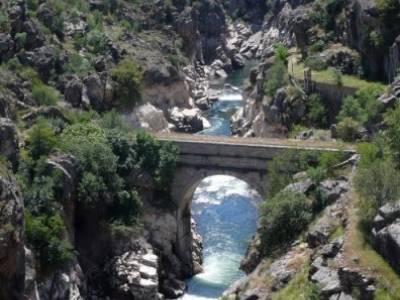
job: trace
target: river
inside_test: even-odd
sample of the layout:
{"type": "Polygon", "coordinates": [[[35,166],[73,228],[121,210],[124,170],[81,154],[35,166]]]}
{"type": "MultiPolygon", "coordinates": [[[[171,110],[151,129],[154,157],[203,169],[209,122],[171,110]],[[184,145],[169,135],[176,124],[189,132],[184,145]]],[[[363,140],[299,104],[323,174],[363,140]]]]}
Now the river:
{"type": "MultiPolygon", "coordinates": [[[[218,299],[229,286],[245,274],[239,270],[240,262],[244,255],[248,245],[257,228],[259,195],[244,182],[234,177],[222,175],[217,175],[206,178],[202,181],[194,193],[192,204],[192,215],[197,224],[198,230],[203,239],[203,265],[204,271],[187,281],[188,289],[182,300],[205,300],[218,299]]],[[[213,86],[214,89],[220,89],[221,93],[218,100],[206,116],[212,126],[198,134],[231,136],[230,123],[230,116],[243,105],[242,92],[243,79],[247,77],[251,66],[250,64],[245,68],[230,75],[226,81],[213,86]]]]}

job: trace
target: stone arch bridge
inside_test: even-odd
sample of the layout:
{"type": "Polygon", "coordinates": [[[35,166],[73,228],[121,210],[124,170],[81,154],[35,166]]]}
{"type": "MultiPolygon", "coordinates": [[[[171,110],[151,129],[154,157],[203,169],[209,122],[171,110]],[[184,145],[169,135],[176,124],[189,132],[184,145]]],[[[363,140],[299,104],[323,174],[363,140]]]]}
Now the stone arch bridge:
{"type": "Polygon", "coordinates": [[[355,151],[349,146],[340,149],[337,144],[329,142],[271,139],[223,137],[181,134],[156,134],[156,138],[161,141],[170,141],[177,145],[180,150],[179,158],[172,185],[172,197],[178,208],[177,213],[178,230],[177,243],[178,247],[177,251],[182,260],[187,264],[188,270],[192,268],[191,248],[192,244],[191,227],[191,201],[195,190],[200,182],[207,177],[214,175],[229,175],[242,180],[259,193],[262,198],[266,197],[268,188],[268,179],[267,164],[278,154],[288,149],[324,151],[345,151],[350,153],[355,151]]]}

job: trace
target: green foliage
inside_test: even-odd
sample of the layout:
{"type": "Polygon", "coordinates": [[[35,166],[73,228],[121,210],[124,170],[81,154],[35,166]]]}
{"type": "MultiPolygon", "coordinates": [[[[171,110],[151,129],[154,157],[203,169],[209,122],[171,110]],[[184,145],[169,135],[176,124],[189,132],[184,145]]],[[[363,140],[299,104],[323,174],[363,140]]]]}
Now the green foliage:
{"type": "Polygon", "coordinates": [[[304,64],[306,66],[313,70],[318,71],[322,71],[327,69],[327,65],[324,59],[317,55],[313,55],[315,56],[310,56],[305,59],[304,64]]]}
{"type": "Polygon", "coordinates": [[[395,168],[395,164],[389,159],[384,160],[375,158],[372,162],[367,165],[364,160],[364,165],[359,167],[355,178],[355,186],[362,200],[360,202],[360,209],[361,225],[366,232],[370,232],[371,227],[371,223],[377,212],[378,208],[386,203],[398,200],[400,195],[400,172],[395,168]]]}
{"type": "Polygon", "coordinates": [[[260,209],[261,215],[260,223],[261,223],[260,231],[261,245],[263,253],[268,254],[280,247],[284,246],[293,241],[294,238],[304,230],[312,219],[312,210],[310,206],[307,202],[307,198],[303,194],[290,191],[282,191],[263,202],[260,209]]]}
{"type": "Polygon", "coordinates": [[[84,36],[83,40],[79,39],[77,41],[78,47],[82,44],[92,53],[97,55],[98,54],[104,54],[105,50],[107,49],[108,41],[107,37],[103,31],[99,29],[94,29],[90,31],[84,36]]]}
{"type": "Polygon", "coordinates": [[[282,44],[276,44],[275,46],[274,44],[275,53],[275,57],[279,60],[285,63],[286,64],[288,59],[289,53],[287,48],[282,44]]]}
{"type": "Polygon", "coordinates": [[[57,103],[60,98],[60,95],[58,91],[54,88],[50,86],[48,86],[42,83],[42,82],[37,81],[33,83],[32,92],[32,96],[36,103],[40,105],[48,105],[46,106],[54,105],[57,103]]]}
{"type": "Polygon", "coordinates": [[[38,7],[39,3],[39,1],[37,0],[28,0],[26,1],[27,5],[27,8],[31,11],[36,11],[38,7]]]}
{"type": "Polygon", "coordinates": [[[131,128],[130,124],[127,123],[122,117],[120,113],[115,110],[110,110],[112,111],[105,112],[101,117],[99,121],[99,124],[105,129],[113,130],[114,129],[120,132],[128,132],[131,128]]]}
{"type": "Polygon", "coordinates": [[[367,41],[367,45],[375,49],[380,50],[384,45],[384,39],[381,33],[378,32],[374,30],[369,33],[367,41]]]}
{"type": "Polygon", "coordinates": [[[396,0],[377,0],[376,2],[377,8],[381,18],[386,22],[390,22],[396,19],[399,11],[400,9],[400,3],[396,0]]]}
{"type": "Polygon", "coordinates": [[[8,16],[8,14],[4,11],[0,11],[0,31],[3,32],[8,32],[10,29],[10,22],[8,16]]]}
{"type": "Polygon", "coordinates": [[[385,120],[388,127],[387,132],[386,130],[387,141],[395,162],[397,166],[400,166],[400,106],[398,103],[395,108],[387,113],[385,120]]]}
{"type": "Polygon", "coordinates": [[[311,165],[317,163],[318,159],[317,154],[309,151],[287,150],[277,155],[276,155],[268,166],[269,177],[270,179],[269,195],[273,196],[283,189],[284,187],[293,182],[293,175],[299,172],[307,169],[311,165]]]}
{"type": "Polygon", "coordinates": [[[347,142],[351,142],[354,141],[358,139],[360,135],[361,125],[356,121],[349,117],[347,117],[338,123],[336,128],[338,137],[347,142]]]}
{"type": "Polygon", "coordinates": [[[112,77],[115,82],[117,86],[116,90],[117,92],[117,99],[121,106],[126,107],[132,107],[141,101],[142,93],[142,75],[137,65],[133,61],[132,59],[127,58],[119,62],[119,63],[112,71],[112,77]]]}
{"type": "Polygon", "coordinates": [[[337,68],[331,68],[333,76],[334,81],[337,86],[343,86],[343,75],[341,71],[337,68]]]}
{"type": "Polygon", "coordinates": [[[269,96],[273,97],[278,89],[285,86],[289,83],[289,80],[288,73],[286,65],[282,60],[279,59],[275,61],[275,62],[267,71],[265,76],[266,80],[264,83],[264,88],[265,94],[269,95],[269,96]]]}
{"type": "Polygon", "coordinates": [[[46,156],[50,154],[50,152],[58,145],[58,140],[53,130],[47,121],[43,120],[39,120],[31,129],[28,134],[27,140],[28,144],[27,148],[30,156],[32,159],[37,160],[42,156],[46,156]]]}
{"type": "Polygon", "coordinates": [[[307,119],[310,121],[312,125],[317,127],[320,128],[325,128],[327,125],[327,108],[326,108],[322,98],[319,94],[312,94],[308,97],[307,106],[307,119]]]}
{"type": "Polygon", "coordinates": [[[84,202],[86,206],[93,206],[100,202],[105,200],[109,194],[113,194],[119,191],[122,185],[121,180],[117,175],[117,158],[114,154],[108,142],[105,131],[100,127],[93,123],[83,124],[79,123],[70,126],[65,129],[61,137],[63,150],[74,155],[78,163],[79,168],[82,175],[78,188],[79,192],[79,200],[84,202]]]}
{"type": "Polygon", "coordinates": [[[62,265],[74,258],[75,252],[72,246],[64,237],[66,230],[62,219],[59,214],[34,216],[29,213],[26,213],[25,218],[25,223],[26,235],[29,243],[32,245],[34,252],[41,263],[41,267],[48,269],[62,265]]]}
{"type": "Polygon", "coordinates": [[[71,74],[84,75],[88,73],[92,68],[92,66],[89,60],[77,53],[74,53],[69,56],[68,62],[65,67],[66,72],[70,73],[71,74]]]}
{"type": "Polygon", "coordinates": [[[19,48],[24,48],[26,43],[27,33],[25,32],[20,32],[15,35],[15,40],[19,48]]]}

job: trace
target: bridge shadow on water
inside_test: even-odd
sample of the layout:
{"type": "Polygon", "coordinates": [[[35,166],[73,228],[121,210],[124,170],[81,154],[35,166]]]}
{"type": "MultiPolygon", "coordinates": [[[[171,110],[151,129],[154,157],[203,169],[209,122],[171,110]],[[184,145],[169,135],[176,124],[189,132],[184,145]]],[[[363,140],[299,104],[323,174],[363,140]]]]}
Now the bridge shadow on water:
{"type": "Polygon", "coordinates": [[[201,299],[218,299],[231,284],[242,277],[243,273],[239,270],[240,262],[244,255],[248,245],[257,228],[258,212],[257,207],[261,199],[259,195],[244,182],[234,177],[223,175],[216,175],[205,178],[199,185],[194,192],[191,211],[199,232],[203,239],[203,272],[188,280],[188,293],[182,298],[186,300],[201,299]]]}

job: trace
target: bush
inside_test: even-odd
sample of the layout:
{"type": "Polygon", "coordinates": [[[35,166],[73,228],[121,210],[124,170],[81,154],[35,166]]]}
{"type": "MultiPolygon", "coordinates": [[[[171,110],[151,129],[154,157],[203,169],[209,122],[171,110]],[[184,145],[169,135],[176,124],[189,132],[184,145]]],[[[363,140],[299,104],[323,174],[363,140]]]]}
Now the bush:
{"type": "Polygon", "coordinates": [[[289,53],[287,48],[282,44],[277,44],[274,46],[275,50],[275,57],[279,60],[285,63],[286,64],[288,59],[289,53]]]}
{"type": "Polygon", "coordinates": [[[132,107],[141,101],[142,93],[142,76],[140,71],[136,64],[131,59],[127,58],[119,62],[120,63],[112,70],[112,77],[115,82],[117,86],[116,91],[117,95],[117,99],[122,107],[132,107]]]}
{"type": "Polygon", "coordinates": [[[361,199],[360,204],[360,214],[362,221],[363,228],[368,232],[370,232],[371,226],[371,222],[375,216],[379,207],[389,202],[397,201],[400,196],[400,172],[395,168],[395,164],[389,159],[383,160],[375,160],[366,166],[364,165],[358,168],[355,178],[355,185],[361,199]]]}
{"type": "Polygon", "coordinates": [[[68,62],[65,67],[66,72],[73,74],[82,75],[89,73],[89,72],[92,68],[91,64],[87,59],[76,53],[74,53],[69,56],[68,62]]]}
{"type": "Polygon", "coordinates": [[[25,216],[25,221],[26,235],[29,243],[32,245],[34,252],[39,260],[42,268],[49,269],[58,267],[70,261],[74,257],[75,252],[72,246],[64,237],[66,229],[62,220],[59,214],[54,214],[50,216],[46,215],[34,216],[28,213],[25,216]]]}
{"type": "Polygon", "coordinates": [[[288,73],[286,65],[282,60],[276,60],[274,64],[267,70],[265,78],[266,78],[266,82],[264,84],[264,90],[266,94],[272,97],[273,97],[278,89],[282,87],[288,85],[289,81],[288,73]]]}
{"type": "Polygon", "coordinates": [[[361,127],[359,123],[351,118],[347,117],[342,120],[342,121],[338,123],[336,128],[338,137],[345,141],[350,142],[357,140],[360,136],[361,127]]]}
{"type": "Polygon", "coordinates": [[[400,5],[398,1],[396,0],[377,0],[376,2],[377,8],[381,18],[386,22],[390,24],[390,22],[392,22],[397,19],[398,13],[400,9],[400,5]]]}
{"type": "Polygon", "coordinates": [[[49,106],[54,105],[59,101],[60,96],[59,92],[55,89],[40,82],[35,82],[32,88],[32,96],[36,103],[40,105],[45,105],[49,106]]]}
{"type": "Polygon", "coordinates": [[[317,127],[320,128],[325,128],[327,125],[327,110],[320,95],[318,94],[312,94],[308,97],[307,106],[307,118],[311,123],[312,125],[317,127]]]}
{"type": "Polygon", "coordinates": [[[307,151],[287,150],[274,157],[270,164],[268,164],[268,169],[270,181],[268,191],[269,195],[273,196],[283,189],[284,187],[293,182],[292,176],[301,171],[308,169],[310,165],[315,164],[318,162],[317,154],[307,151]]]}
{"type": "Polygon", "coordinates": [[[337,86],[343,86],[343,75],[341,71],[337,68],[331,68],[331,69],[333,76],[334,81],[337,86]]]}
{"type": "Polygon", "coordinates": [[[294,238],[304,230],[312,219],[312,210],[306,198],[303,194],[290,191],[281,191],[273,197],[266,200],[261,206],[261,221],[260,234],[262,251],[265,255],[270,253],[280,247],[284,246],[293,241],[294,238]]]}
{"type": "Polygon", "coordinates": [[[83,42],[90,52],[94,54],[103,54],[107,48],[108,39],[107,38],[104,32],[97,29],[93,29],[95,30],[92,30],[88,33],[86,35],[83,42]]]}
{"type": "Polygon", "coordinates": [[[327,65],[326,63],[321,57],[317,56],[309,56],[304,62],[305,65],[313,70],[318,71],[322,71],[327,69],[327,65]]]}
{"type": "Polygon", "coordinates": [[[40,157],[49,155],[52,150],[58,145],[58,140],[53,130],[47,121],[43,120],[39,120],[36,125],[35,124],[29,132],[27,140],[28,144],[27,148],[31,158],[37,161],[40,157]]]}
{"type": "Polygon", "coordinates": [[[395,162],[397,166],[400,166],[400,106],[398,103],[395,108],[388,112],[385,118],[386,123],[388,127],[386,133],[387,141],[395,162]]]}
{"type": "Polygon", "coordinates": [[[97,125],[93,123],[82,124],[78,123],[70,126],[65,129],[61,137],[62,142],[62,147],[65,151],[74,155],[78,163],[79,169],[82,175],[78,188],[79,192],[79,200],[89,206],[93,206],[97,203],[101,202],[110,197],[121,189],[121,180],[117,174],[117,158],[112,151],[112,149],[107,139],[105,131],[97,125]]]}

